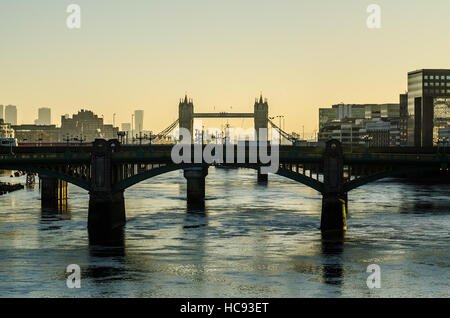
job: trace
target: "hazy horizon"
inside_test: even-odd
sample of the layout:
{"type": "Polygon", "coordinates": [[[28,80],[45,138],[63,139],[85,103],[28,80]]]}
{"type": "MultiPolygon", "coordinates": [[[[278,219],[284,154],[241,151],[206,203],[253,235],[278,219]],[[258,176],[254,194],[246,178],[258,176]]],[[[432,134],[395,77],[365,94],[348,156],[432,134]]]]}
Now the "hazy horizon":
{"type": "MultiPolygon", "coordinates": [[[[328,0],[311,1],[285,0],[278,1],[256,0],[237,1],[177,0],[167,1],[43,0],[38,3],[24,0],[3,0],[0,4],[0,35],[2,46],[0,53],[0,104],[18,106],[18,124],[34,123],[39,107],[52,107],[52,124],[60,125],[60,115],[77,113],[79,109],[89,109],[111,123],[116,112],[116,126],[130,121],[134,109],[144,109],[144,129],[158,131],[168,126],[178,116],[178,101],[187,93],[194,101],[195,112],[218,111],[252,112],[255,99],[261,92],[269,101],[269,116],[285,115],[285,131],[291,131],[311,133],[318,127],[318,108],[340,103],[399,103],[399,95],[407,90],[407,72],[424,68],[450,68],[448,57],[450,43],[441,39],[450,31],[449,0],[435,0],[431,6],[423,1],[369,1],[351,0],[344,3],[328,0]],[[372,2],[381,6],[381,29],[370,29],[366,27],[367,8],[372,2]],[[81,6],[81,29],[68,29],[66,8],[71,2],[81,6]]],[[[252,125],[252,120],[236,122],[245,126],[252,125]]],[[[217,122],[205,121],[209,125],[217,122]]]]}

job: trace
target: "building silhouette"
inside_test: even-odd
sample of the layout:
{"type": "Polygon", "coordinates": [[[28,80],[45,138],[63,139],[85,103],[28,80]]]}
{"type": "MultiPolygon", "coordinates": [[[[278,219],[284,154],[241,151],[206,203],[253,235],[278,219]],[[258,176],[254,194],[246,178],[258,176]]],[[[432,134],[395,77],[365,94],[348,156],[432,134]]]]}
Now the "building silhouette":
{"type": "Polygon", "coordinates": [[[26,124],[21,125],[13,125],[12,128],[15,133],[15,138],[20,142],[24,143],[47,142],[62,142],[61,133],[61,129],[56,127],[56,125],[46,125],[26,124]]]}
{"type": "Polygon", "coordinates": [[[91,111],[82,109],[78,113],[73,115],[72,118],[66,115],[61,116],[61,134],[62,140],[74,140],[93,141],[97,138],[112,139],[117,138],[118,128],[113,127],[113,125],[109,124],[105,125],[102,118],[99,117],[91,111]]]}
{"type": "Polygon", "coordinates": [[[135,110],[134,115],[134,120],[135,124],[134,131],[137,135],[138,134],[143,131],[144,127],[143,128],[144,112],[143,110],[135,110]]]}
{"type": "Polygon", "coordinates": [[[17,125],[17,110],[16,106],[12,105],[9,105],[5,107],[5,114],[4,121],[12,125],[17,125]]]}
{"type": "Polygon", "coordinates": [[[51,125],[51,109],[49,108],[44,107],[38,109],[38,119],[35,120],[35,124],[38,125],[51,125]]]}

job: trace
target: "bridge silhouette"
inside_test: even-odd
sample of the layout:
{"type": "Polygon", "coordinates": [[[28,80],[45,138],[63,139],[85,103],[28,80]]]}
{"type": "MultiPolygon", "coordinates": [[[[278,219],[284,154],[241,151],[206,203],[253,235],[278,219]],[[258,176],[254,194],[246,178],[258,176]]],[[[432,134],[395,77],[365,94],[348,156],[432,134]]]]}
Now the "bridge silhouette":
{"type": "MultiPolygon", "coordinates": [[[[0,155],[0,170],[19,170],[38,174],[41,182],[41,199],[43,205],[59,204],[62,200],[67,200],[67,182],[89,191],[88,231],[90,237],[107,238],[111,232],[124,226],[126,221],[124,195],[126,189],[138,183],[165,173],[182,169],[187,182],[187,205],[197,207],[203,207],[206,193],[205,182],[210,164],[203,159],[197,163],[174,163],[171,156],[173,145],[121,145],[117,139],[110,140],[96,139],[91,146],[75,147],[15,147],[13,153],[4,150],[0,155]]],[[[338,140],[329,140],[324,147],[307,147],[279,145],[279,162],[276,174],[295,181],[314,189],[322,195],[322,209],[320,227],[322,231],[346,231],[346,212],[348,208],[348,192],[361,186],[387,177],[406,176],[417,174],[438,174],[443,178],[448,178],[449,154],[440,152],[433,148],[380,148],[352,147],[350,151],[343,148],[338,140]]],[[[244,147],[245,152],[244,161],[239,161],[237,145],[232,147],[231,163],[227,160],[226,164],[235,167],[254,169],[258,172],[258,182],[268,182],[267,175],[261,172],[261,168],[267,164],[258,156],[256,161],[250,161],[250,151],[249,144],[244,147]]],[[[192,104],[186,99],[180,102],[180,113],[188,110],[188,115],[178,121],[180,126],[184,125],[191,129],[190,123],[194,116],[192,104]]],[[[256,127],[267,126],[268,120],[261,120],[267,117],[267,102],[260,100],[255,102],[255,112],[264,112],[261,117],[254,115],[256,127]]],[[[203,151],[206,145],[199,145],[203,151]]],[[[267,148],[272,152],[273,145],[267,148]]],[[[228,150],[224,147],[225,155],[228,150]]]]}

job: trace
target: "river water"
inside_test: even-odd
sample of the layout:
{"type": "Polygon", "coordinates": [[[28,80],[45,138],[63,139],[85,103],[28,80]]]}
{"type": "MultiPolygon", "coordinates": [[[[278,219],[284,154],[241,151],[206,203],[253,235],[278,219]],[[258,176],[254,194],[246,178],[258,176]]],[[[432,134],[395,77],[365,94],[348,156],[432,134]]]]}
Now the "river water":
{"type": "MultiPolygon", "coordinates": [[[[210,168],[206,183],[207,198],[205,211],[186,211],[186,182],[180,170],[150,179],[125,191],[127,220],[123,243],[116,246],[97,246],[89,244],[87,231],[88,193],[75,186],[69,185],[69,212],[61,214],[41,210],[39,188],[27,189],[0,196],[0,297],[374,297],[450,297],[450,185],[421,185],[389,179],[366,185],[349,193],[348,231],[342,241],[323,238],[320,231],[321,196],[314,190],[293,181],[270,174],[268,185],[257,185],[255,170],[225,170],[210,168]],[[81,289],[69,289],[66,285],[66,266],[77,263],[81,269],[81,289]],[[369,289],[366,282],[369,275],[366,271],[369,264],[380,265],[381,288],[369,289]]],[[[1,176],[0,181],[25,182],[24,177],[16,178],[1,176]]]]}

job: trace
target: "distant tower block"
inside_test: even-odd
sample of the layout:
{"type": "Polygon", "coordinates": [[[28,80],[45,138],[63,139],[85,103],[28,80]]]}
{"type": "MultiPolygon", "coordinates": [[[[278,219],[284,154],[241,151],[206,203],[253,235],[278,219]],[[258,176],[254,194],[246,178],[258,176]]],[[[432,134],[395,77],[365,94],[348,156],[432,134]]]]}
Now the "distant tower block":
{"type": "Polygon", "coordinates": [[[263,98],[260,94],[260,98],[255,100],[254,109],[254,126],[256,131],[256,135],[257,139],[260,139],[260,137],[267,139],[268,137],[266,132],[265,136],[260,136],[259,128],[265,128],[267,132],[268,124],[268,103],[266,98],[263,102],[263,98]]]}
{"type": "Polygon", "coordinates": [[[193,126],[194,108],[192,99],[188,99],[186,94],[184,100],[180,100],[179,107],[179,127],[188,129],[191,135],[191,140],[192,142],[193,134],[193,126]]]}

